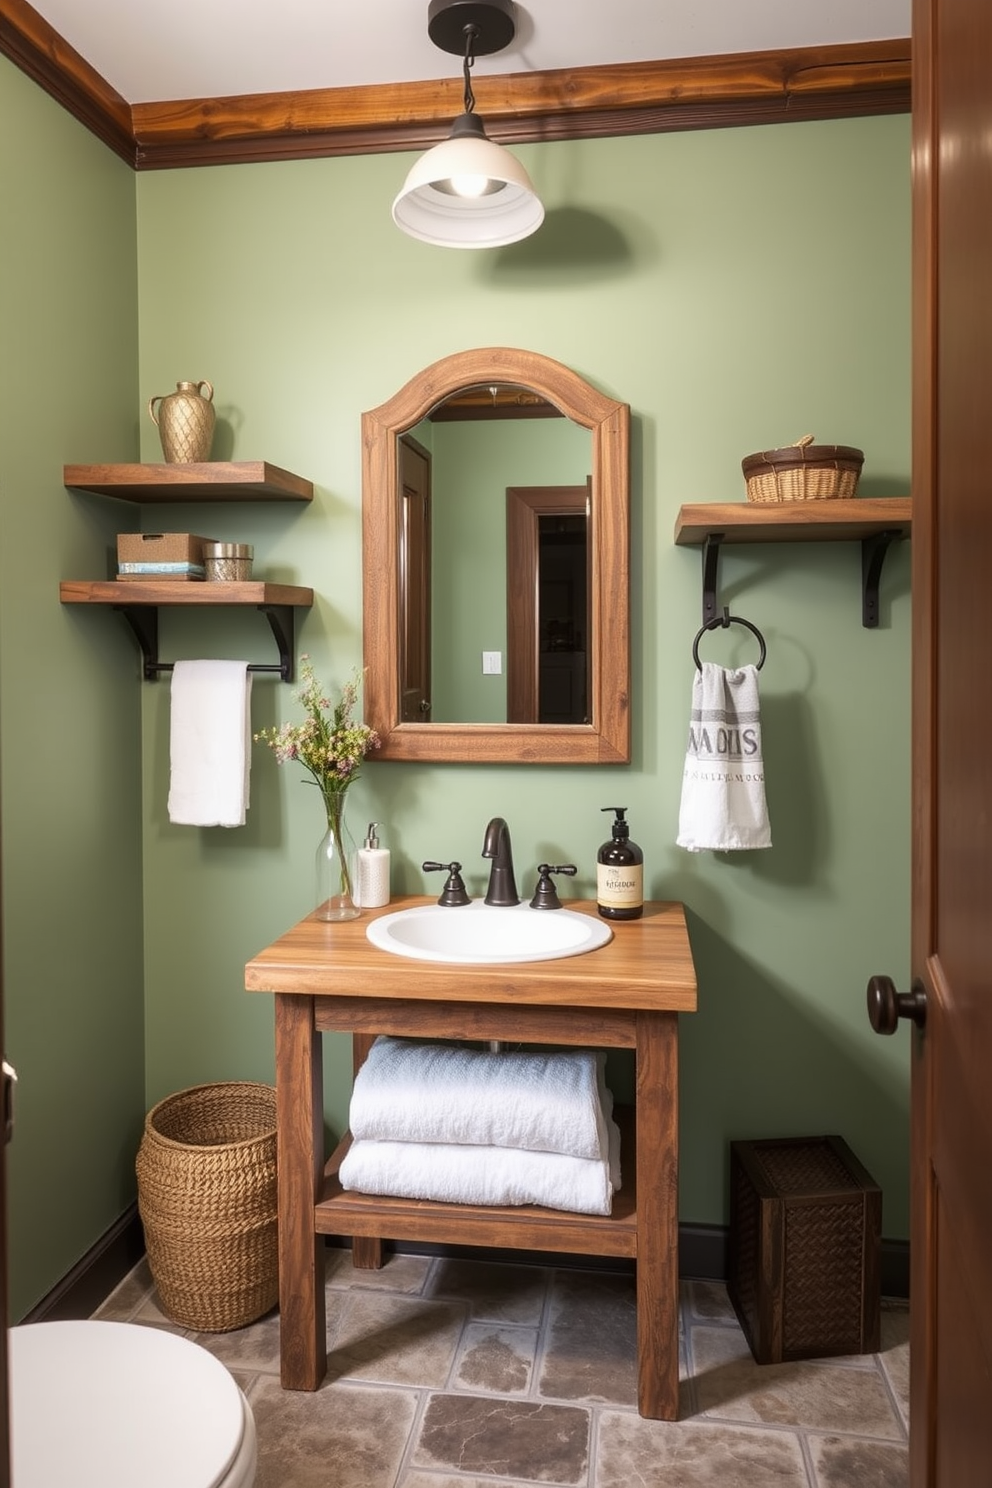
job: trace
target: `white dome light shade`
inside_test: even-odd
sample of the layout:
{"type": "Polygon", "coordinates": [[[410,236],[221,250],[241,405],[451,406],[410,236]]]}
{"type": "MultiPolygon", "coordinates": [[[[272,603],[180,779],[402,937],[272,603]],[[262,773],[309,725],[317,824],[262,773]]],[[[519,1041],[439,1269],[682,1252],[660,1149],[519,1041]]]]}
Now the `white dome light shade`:
{"type": "Polygon", "coordinates": [[[525,169],[509,151],[487,139],[477,115],[462,115],[454,124],[452,136],[425,153],[411,169],[392,207],[393,220],[406,234],[433,245],[460,248],[498,247],[518,241],[532,234],[543,222],[544,210],[525,169]]]}

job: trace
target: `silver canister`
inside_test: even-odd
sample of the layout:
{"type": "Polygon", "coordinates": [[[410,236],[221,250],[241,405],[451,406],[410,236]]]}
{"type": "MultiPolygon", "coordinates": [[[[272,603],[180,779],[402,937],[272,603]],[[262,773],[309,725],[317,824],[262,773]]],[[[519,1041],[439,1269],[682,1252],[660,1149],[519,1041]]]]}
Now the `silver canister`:
{"type": "Polygon", "coordinates": [[[251,579],[253,559],[253,545],[230,542],[208,541],[203,544],[205,575],[206,581],[246,581],[251,579]]]}

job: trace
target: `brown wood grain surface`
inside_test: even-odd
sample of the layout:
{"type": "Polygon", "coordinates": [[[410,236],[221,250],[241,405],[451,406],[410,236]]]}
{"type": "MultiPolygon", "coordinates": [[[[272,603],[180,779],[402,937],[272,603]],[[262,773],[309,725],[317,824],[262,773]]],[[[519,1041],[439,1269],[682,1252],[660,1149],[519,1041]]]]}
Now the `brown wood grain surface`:
{"type": "MultiPolygon", "coordinates": [[[[244,984],[249,991],[272,993],[285,992],[376,1001],[403,999],[413,1002],[455,1000],[480,1004],[593,1009],[692,1012],[696,1007],[696,981],[683,906],[674,902],[646,902],[642,919],[616,924],[610,943],[586,954],[549,961],[481,966],[446,964],[410,959],[379,950],[368,941],[365,928],[371,919],[408,907],[436,903],[430,896],[399,898],[381,910],[368,910],[357,920],[330,923],[308,916],[247,963],[244,984]]],[[[593,901],[566,901],[565,908],[599,918],[593,901]]]]}

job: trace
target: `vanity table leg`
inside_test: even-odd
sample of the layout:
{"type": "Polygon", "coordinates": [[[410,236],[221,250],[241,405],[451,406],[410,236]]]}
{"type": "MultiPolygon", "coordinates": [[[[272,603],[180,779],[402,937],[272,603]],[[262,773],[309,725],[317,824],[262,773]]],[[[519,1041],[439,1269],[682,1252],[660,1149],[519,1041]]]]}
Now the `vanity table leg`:
{"type": "Polygon", "coordinates": [[[678,1030],[676,1013],[637,1013],[636,1074],[637,1230],[637,1302],[638,1408],[643,1417],[665,1420],[677,1420],[679,1400],[678,1270],[678,1030]]]}
{"type": "Polygon", "coordinates": [[[278,993],[275,998],[275,1032],[277,1115],[278,1215],[281,1383],[285,1389],[316,1391],[327,1372],[324,1241],[315,1231],[314,1210],[321,1193],[324,1157],[321,1037],[315,1030],[313,997],[278,993]]]}

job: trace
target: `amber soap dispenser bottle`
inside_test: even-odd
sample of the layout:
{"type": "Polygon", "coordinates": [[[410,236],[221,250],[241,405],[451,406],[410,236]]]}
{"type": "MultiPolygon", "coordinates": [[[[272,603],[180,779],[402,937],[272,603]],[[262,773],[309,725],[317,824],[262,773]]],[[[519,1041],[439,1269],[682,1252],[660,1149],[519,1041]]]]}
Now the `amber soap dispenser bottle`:
{"type": "Polygon", "coordinates": [[[597,905],[600,916],[613,920],[631,920],[642,916],[643,910],[643,856],[641,848],[629,838],[629,825],[625,819],[626,807],[606,807],[601,810],[615,812],[611,839],[602,845],[597,856],[597,905]]]}

